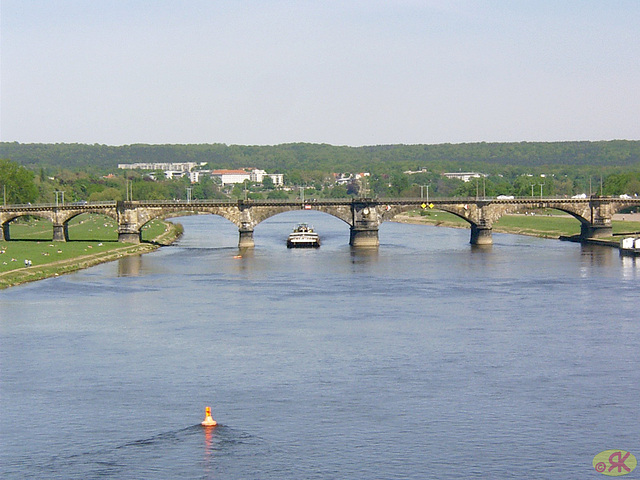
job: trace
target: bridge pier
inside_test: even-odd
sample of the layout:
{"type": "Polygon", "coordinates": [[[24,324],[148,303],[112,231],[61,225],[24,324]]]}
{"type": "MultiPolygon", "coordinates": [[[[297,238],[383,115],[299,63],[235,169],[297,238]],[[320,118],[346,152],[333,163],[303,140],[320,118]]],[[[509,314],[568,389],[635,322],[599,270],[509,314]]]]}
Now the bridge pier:
{"type": "Polygon", "coordinates": [[[10,239],[10,231],[9,222],[2,224],[2,228],[0,230],[0,241],[9,241],[10,239]]]}
{"type": "Polygon", "coordinates": [[[379,246],[378,227],[371,228],[353,227],[353,225],[350,229],[350,240],[349,244],[353,247],[362,248],[375,248],[379,246]]]}
{"type": "Polygon", "coordinates": [[[589,238],[597,238],[608,237],[613,235],[611,225],[589,224],[582,223],[580,237],[582,241],[589,238]]]}
{"type": "Polygon", "coordinates": [[[474,245],[493,245],[492,234],[492,228],[490,227],[482,226],[474,224],[471,224],[471,236],[470,243],[474,245]]]}
{"type": "Polygon", "coordinates": [[[141,243],[141,232],[119,231],[118,234],[118,242],[138,244],[141,243]]]}
{"type": "Polygon", "coordinates": [[[243,227],[239,227],[239,241],[238,248],[254,248],[255,244],[253,237],[253,229],[243,227]]]}
{"type": "Polygon", "coordinates": [[[68,241],[68,226],[66,223],[61,225],[59,224],[53,224],[53,241],[64,242],[68,241]]]}

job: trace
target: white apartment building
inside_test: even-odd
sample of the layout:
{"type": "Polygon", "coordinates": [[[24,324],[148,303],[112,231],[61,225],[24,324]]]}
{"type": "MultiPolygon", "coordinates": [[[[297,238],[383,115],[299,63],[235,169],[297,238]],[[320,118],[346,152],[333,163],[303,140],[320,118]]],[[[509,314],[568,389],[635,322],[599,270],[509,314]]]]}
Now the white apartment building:
{"type": "Polygon", "coordinates": [[[267,174],[265,170],[253,169],[250,175],[250,179],[252,182],[261,183],[265,177],[270,177],[275,187],[283,185],[283,174],[267,174]]]}
{"type": "Polygon", "coordinates": [[[486,177],[486,174],[479,173],[475,172],[453,172],[451,173],[442,173],[446,178],[463,180],[461,181],[465,182],[469,182],[473,178],[477,178],[486,177]]]}
{"type": "Polygon", "coordinates": [[[264,170],[254,169],[250,172],[243,170],[213,170],[210,175],[220,178],[222,185],[236,184],[245,182],[247,180],[254,182],[261,183],[265,177],[269,177],[272,179],[274,186],[279,186],[283,185],[283,174],[267,174],[264,170]]]}
{"type": "Polygon", "coordinates": [[[250,173],[243,170],[236,170],[223,169],[219,170],[214,170],[211,172],[211,176],[220,178],[222,186],[232,184],[242,183],[249,179],[250,182],[250,173]]]}
{"type": "Polygon", "coordinates": [[[156,163],[142,163],[122,164],[118,164],[118,169],[132,169],[151,170],[174,171],[189,172],[198,166],[202,166],[206,164],[206,162],[199,162],[201,163],[193,162],[160,162],[156,163]]]}

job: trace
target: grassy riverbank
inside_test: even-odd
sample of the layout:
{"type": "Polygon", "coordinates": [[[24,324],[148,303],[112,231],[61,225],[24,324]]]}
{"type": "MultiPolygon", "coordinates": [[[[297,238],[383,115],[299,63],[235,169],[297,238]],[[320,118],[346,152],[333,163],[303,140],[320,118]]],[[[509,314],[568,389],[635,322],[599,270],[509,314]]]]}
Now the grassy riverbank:
{"type": "Polygon", "coordinates": [[[11,241],[0,242],[0,289],[71,272],[131,255],[146,253],[173,242],[182,232],[182,225],[159,221],[150,222],[143,230],[143,244],[125,244],[117,241],[117,229],[112,219],[98,215],[83,215],[69,226],[69,242],[52,242],[52,227],[50,222],[32,220],[28,222],[11,225],[11,241]]]}
{"type": "MultiPolygon", "coordinates": [[[[580,222],[569,215],[555,211],[550,210],[545,212],[528,215],[506,215],[500,218],[493,226],[493,231],[496,232],[536,236],[546,238],[557,238],[564,236],[568,237],[580,234],[580,222]]],[[[396,221],[407,223],[425,224],[457,228],[469,228],[468,222],[452,214],[440,211],[428,212],[422,214],[418,210],[395,216],[396,221]]],[[[614,219],[612,225],[614,234],[619,234],[635,232],[640,232],[640,221],[630,220],[618,220],[614,219]]],[[[616,235],[607,239],[618,242],[620,237],[616,235]]]]}

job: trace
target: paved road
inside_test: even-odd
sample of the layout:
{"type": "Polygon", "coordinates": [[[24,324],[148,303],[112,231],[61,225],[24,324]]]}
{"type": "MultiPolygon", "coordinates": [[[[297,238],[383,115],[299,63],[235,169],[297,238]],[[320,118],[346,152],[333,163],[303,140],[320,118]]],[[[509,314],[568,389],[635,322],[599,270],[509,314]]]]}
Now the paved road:
{"type": "Polygon", "coordinates": [[[640,213],[636,213],[632,214],[626,213],[628,214],[614,214],[613,216],[613,220],[630,221],[635,221],[640,222],[640,213]]]}

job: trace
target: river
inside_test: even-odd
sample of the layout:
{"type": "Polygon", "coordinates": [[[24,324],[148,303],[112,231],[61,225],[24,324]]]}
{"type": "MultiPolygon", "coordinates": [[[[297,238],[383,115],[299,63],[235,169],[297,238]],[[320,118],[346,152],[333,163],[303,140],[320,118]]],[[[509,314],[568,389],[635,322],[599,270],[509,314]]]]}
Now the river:
{"type": "Polygon", "coordinates": [[[237,227],[216,216],[180,217],[186,232],[177,244],[157,251],[0,292],[0,474],[1,478],[118,479],[343,479],[544,478],[581,479],[597,477],[591,463],[597,452],[618,447],[640,456],[640,302],[638,294],[640,259],[620,257],[616,249],[496,233],[493,247],[471,247],[468,230],[385,222],[380,229],[380,248],[355,252],[348,245],[348,226],[336,218],[314,212],[293,212],[270,218],[255,229],[256,248],[239,256],[237,227]],[[299,220],[313,224],[324,241],[320,249],[286,249],[286,236],[299,220]],[[213,429],[199,426],[209,405],[219,426],[213,429]]]}

